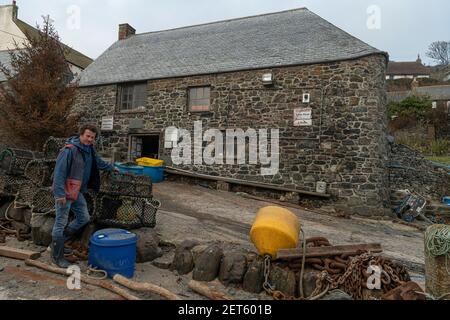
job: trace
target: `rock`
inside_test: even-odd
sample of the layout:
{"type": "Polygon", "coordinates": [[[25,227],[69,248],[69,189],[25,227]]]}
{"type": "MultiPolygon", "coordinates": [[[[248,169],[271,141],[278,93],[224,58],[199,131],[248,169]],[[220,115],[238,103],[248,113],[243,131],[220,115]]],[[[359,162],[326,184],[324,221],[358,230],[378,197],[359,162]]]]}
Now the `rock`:
{"type": "Polygon", "coordinates": [[[189,250],[193,249],[195,247],[200,245],[200,242],[196,240],[186,240],[182,242],[178,247],[183,248],[189,250]]]}
{"type": "Polygon", "coordinates": [[[218,275],[223,253],[222,249],[216,244],[213,244],[206,249],[198,258],[194,270],[193,275],[193,279],[197,281],[201,281],[208,282],[213,281],[218,275]]]}
{"type": "Polygon", "coordinates": [[[92,223],[91,223],[87,225],[83,231],[80,242],[82,247],[85,248],[89,248],[91,238],[93,235],[97,230],[98,229],[96,225],[92,223]]]}
{"type": "Polygon", "coordinates": [[[326,296],[319,300],[334,300],[338,301],[343,300],[341,301],[350,300],[354,300],[351,296],[342,291],[338,290],[333,290],[335,291],[330,291],[326,296]]]}
{"type": "Polygon", "coordinates": [[[31,220],[32,232],[32,239],[34,244],[47,247],[49,246],[52,240],[52,232],[54,224],[55,218],[48,216],[37,215],[33,215],[31,220]]]}
{"type": "Polygon", "coordinates": [[[256,259],[250,263],[247,271],[244,277],[243,282],[243,289],[248,292],[258,294],[263,291],[264,275],[264,261],[260,258],[256,259]]]}
{"type": "Polygon", "coordinates": [[[25,221],[24,216],[25,218],[25,212],[29,209],[15,209],[13,204],[9,209],[7,213],[9,219],[19,222],[23,222],[25,221]]]}
{"type": "Polygon", "coordinates": [[[12,202],[13,201],[5,201],[7,202],[2,202],[1,206],[0,207],[0,219],[5,219],[5,213],[8,208],[12,202]]]}
{"type": "Polygon", "coordinates": [[[242,283],[245,274],[247,270],[247,260],[245,252],[239,252],[233,251],[235,252],[229,252],[224,254],[220,268],[219,275],[219,280],[225,285],[234,284],[238,284],[242,283]]]}
{"type": "Polygon", "coordinates": [[[163,252],[159,246],[159,238],[155,230],[148,228],[144,228],[133,232],[138,235],[139,238],[137,244],[137,263],[143,263],[150,262],[162,256],[163,252]]]}
{"type": "Polygon", "coordinates": [[[193,256],[190,250],[180,246],[175,251],[175,253],[173,261],[171,266],[171,270],[173,270],[177,271],[179,275],[184,275],[190,273],[194,268],[194,261],[193,256]]]}
{"type": "Polygon", "coordinates": [[[209,245],[197,245],[199,246],[195,246],[191,251],[193,255],[194,261],[194,263],[195,265],[197,261],[200,256],[204,251],[208,249],[209,245]]]}
{"type": "Polygon", "coordinates": [[[15,230],[20,231],[18,232],[23,233],[27,234],[31,232],[31,228],[24,223],[15,221],[12,221],[11,224],[12,228],[15,230]]]}
{"type": "Polygon", "coordinates": [[[270,284],[274,286],[276,290],[281,292],[291,297],[294,297],[297,291],[296,278],[294,271],[286,270],[276,266],[274,266],[270,273],[269,278],[270,284]]]}
{"type": "Polygon", "coordinates": [[[306,270],[305,268],[305,271],[303,281],[303,290],[306,297],[310,297],[315,290],[316,288],[316,282],[320,273],[319,271],[313,270],[306,270]]]}
{"type": "Polygon", "coordinates": [[[4,267],[2,266],[0,266],[0,272],[3,272],[4,271],[4,267]]]}
{"type": "Polygon", "coordinates": [[[172,264],[174,259],[174,253],[168,253],[159,258],[155,259],[152,263],[154,266],[160,269],[167,270],[171,269],[172,264]]]}
{"type": "Polygon", "coordinates": [[[24,221],[25,225],[26,225],[31,228],[31,218],[32,216],[31,209],[25,209],[24,214],[24,221]]]}

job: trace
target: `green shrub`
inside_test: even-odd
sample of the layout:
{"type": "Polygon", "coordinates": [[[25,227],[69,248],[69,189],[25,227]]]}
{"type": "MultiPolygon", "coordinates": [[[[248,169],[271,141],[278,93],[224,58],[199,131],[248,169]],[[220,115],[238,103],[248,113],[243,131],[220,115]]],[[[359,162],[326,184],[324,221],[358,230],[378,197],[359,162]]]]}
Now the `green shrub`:
{"type": "Polygon", "coordinates": [[[435,156],[443,156],[450,155],[450,140],[440,139],[439,140],[433,141],[431,142],[430,147],[429,154],[435,156]]]}

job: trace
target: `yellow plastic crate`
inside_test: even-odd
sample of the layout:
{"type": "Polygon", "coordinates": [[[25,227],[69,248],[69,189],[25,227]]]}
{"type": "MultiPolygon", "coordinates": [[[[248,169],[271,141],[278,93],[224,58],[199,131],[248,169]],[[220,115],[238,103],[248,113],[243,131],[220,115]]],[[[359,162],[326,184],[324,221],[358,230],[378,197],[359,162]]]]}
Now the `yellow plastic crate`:
{"type": "Polygon", "coordinates": [[[137,164],[140,166],[155,167],[159,167],[164,165],[164,161],[162,160],[155,159],[149,158],[141,158],[136,160],[137,164]]]}

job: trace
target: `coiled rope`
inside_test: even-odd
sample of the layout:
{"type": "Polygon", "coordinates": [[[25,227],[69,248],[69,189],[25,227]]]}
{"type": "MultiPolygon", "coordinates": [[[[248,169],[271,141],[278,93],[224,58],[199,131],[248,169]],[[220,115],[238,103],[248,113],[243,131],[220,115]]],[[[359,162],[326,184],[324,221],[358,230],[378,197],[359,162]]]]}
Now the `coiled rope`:
{"type": "Polygon", "coordinates": [[[425,239],[426,253],[434,257],[445,256],[446,258],[446,268],[448,275],[450,275],[450,271],[448,262],[450,254],[450,226],[444,225],[436,225],[427,229],[425,235],[425,239]]]}

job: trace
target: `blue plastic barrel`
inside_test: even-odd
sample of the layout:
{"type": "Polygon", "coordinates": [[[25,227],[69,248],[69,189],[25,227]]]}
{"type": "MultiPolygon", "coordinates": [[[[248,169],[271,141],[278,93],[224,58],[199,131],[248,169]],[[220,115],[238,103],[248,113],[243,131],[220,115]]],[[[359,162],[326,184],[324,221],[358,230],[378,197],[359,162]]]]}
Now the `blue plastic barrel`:
{"type": "Polygon", "coordinates": [[[140,166],[132,165],[127,165],[120,163],[115,163],[115,165],[120,171],[120,172],[125,174],[126,173],[140,176],[143,175],[144,167],[140,166]]]}
{"type": "Polygon", "coordinates": [[[164,176],[165,168],[164,166],[156,167],[145,166],[143,172],[143,174],[151,177],[152,181],[152,183],[159,183],[164,181],[164,176]]]}
{"type": "Polygon", "coordinates": [[[443,203],[449,206],[450,206],[450,196],[445,197],[443,199],[443,203]]]}
{"type": "Polygon", "coordinates": [[[117,273],[127,278],[133,278],[135,269],[136,257],[136,249],[138,236],[128,231],[119,229],[105,229],[97,232],[91,237],[90,244],[90,248],[88,260],[90,266],[107,272],[109,278],[113,278],[117,273]]]}

